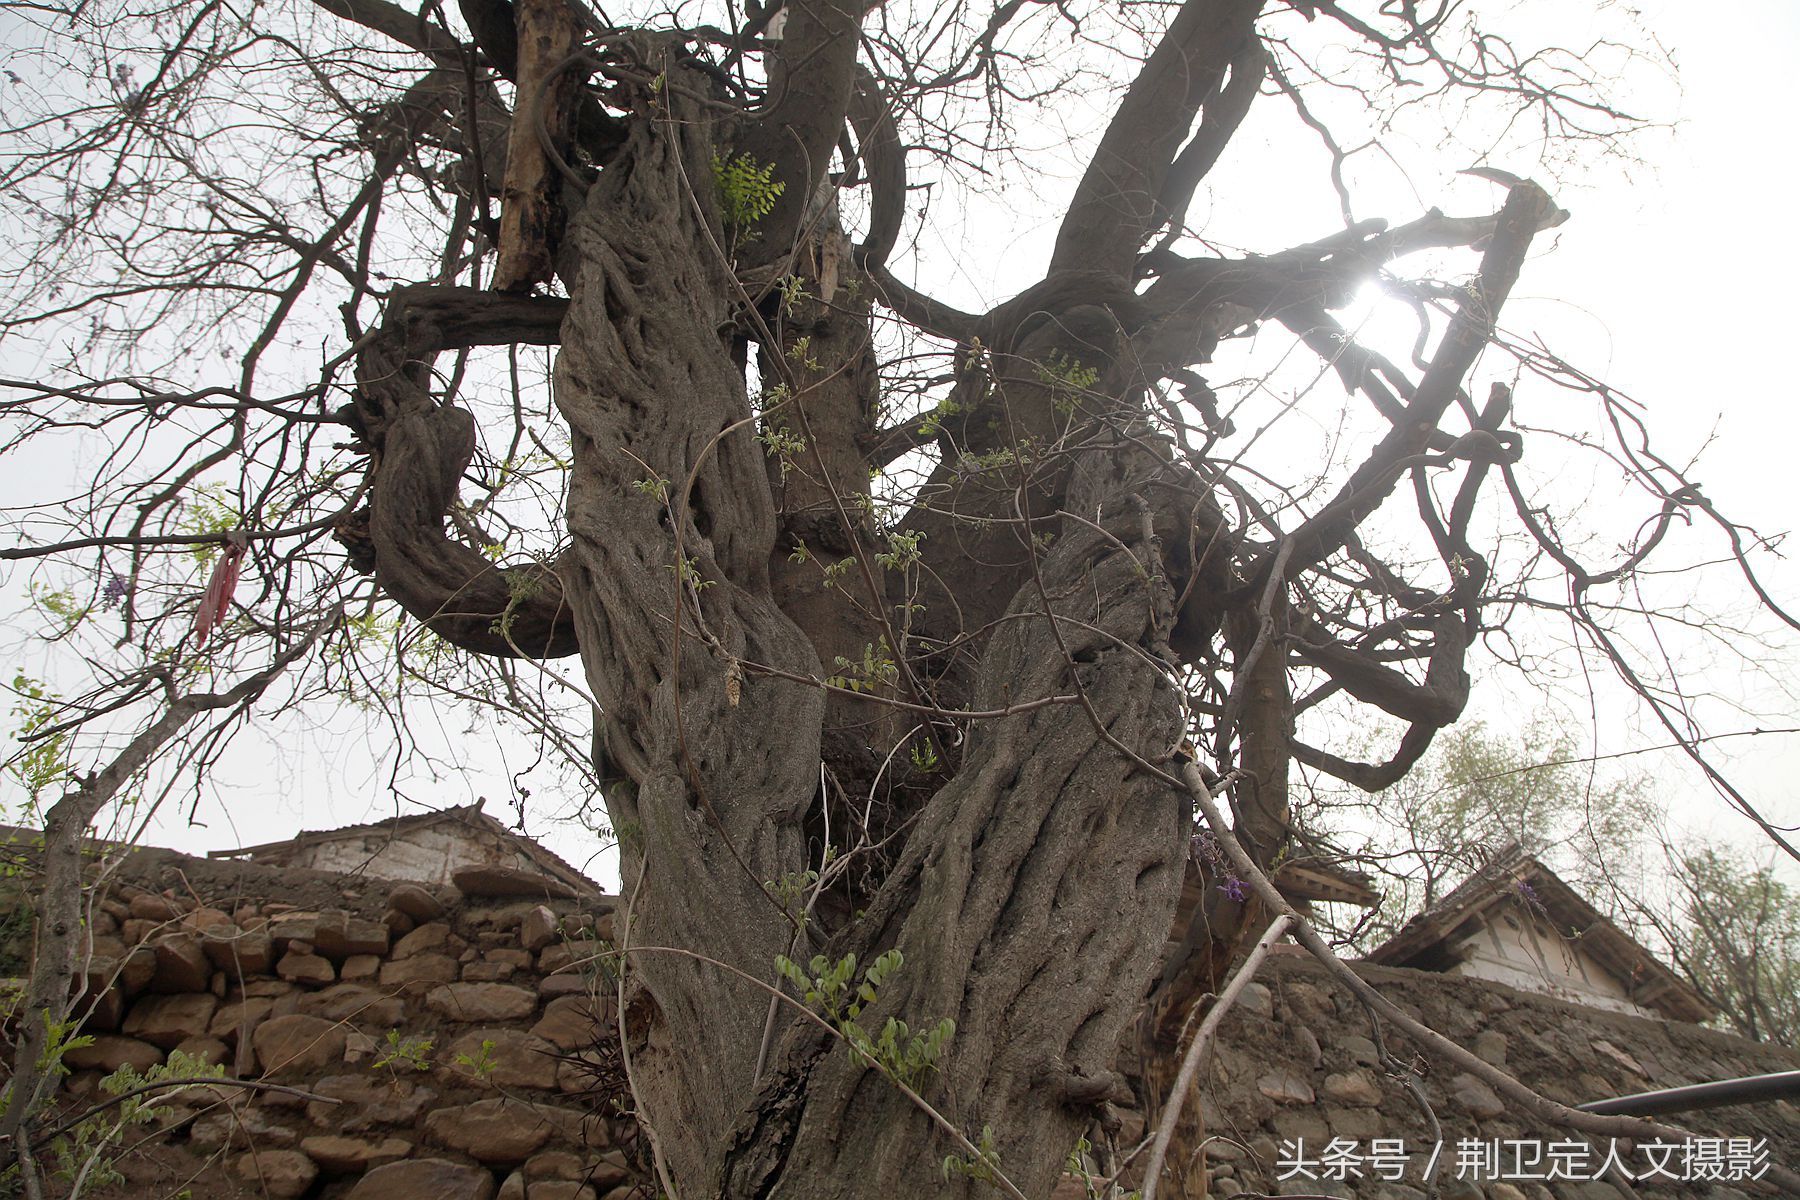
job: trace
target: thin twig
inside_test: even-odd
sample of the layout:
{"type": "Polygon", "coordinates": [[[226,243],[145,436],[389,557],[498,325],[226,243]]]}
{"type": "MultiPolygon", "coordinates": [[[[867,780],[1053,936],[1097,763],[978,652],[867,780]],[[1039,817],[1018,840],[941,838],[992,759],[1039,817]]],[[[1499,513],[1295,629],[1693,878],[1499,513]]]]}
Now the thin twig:
{"type": "Polygon", "coordinates": [[[1185,1098],[1212,1043],[1214,1035],[1225,1014],[1254,977],[1262,961],[1276,942],[1285,934],[1291,922],[1288,916],[1282,915],[1275,918],[1249,953],[1247,958],[1208,1012],[1183,1058],[1182,1063],[1165,1105],[1145,1170],[1143,1200],[1155,1200],[1166,1153],[1184,1105],[1185,1098]]]}

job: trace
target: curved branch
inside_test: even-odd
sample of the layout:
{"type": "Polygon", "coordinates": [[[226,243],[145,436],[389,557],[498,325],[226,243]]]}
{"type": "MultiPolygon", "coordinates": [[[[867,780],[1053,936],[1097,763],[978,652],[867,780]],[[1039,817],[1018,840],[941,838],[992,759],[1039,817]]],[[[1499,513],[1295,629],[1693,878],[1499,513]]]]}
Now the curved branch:
{"type": "Polygon", "coordinates": [[[504,657],[558,658],[578,652],[574,627],[556,570],[543,564],[505,569],[445,534],[445,519],[456,499],[458,483],[476,448],[475,417],[463,408],[437,406],[422,382],[424,362],[446,345],[498,344],[527,338],[502,336],[502,330],[544,336],[545,302],[447,289],[412,289],[396,295],[382,327],[358,355],[356,412],[372,449],[366,530],[340,531],[339,537],[395,601],[448,642],[476,653],[504,657]],[[480,321],[481,312],[503,315],[497,322],[480,321]]]}
{"type": "Polygon", "coordinates": [[[855,247],[856,263],[866,271],[885,263],[897,242],[905,212],[906,175],[905,152],[894,118],[873,75],[860,67],[849,110],[849,122],[857,137],[862,168],[869,184],[870,200],[869,229],[863,241],[855,247]]]}

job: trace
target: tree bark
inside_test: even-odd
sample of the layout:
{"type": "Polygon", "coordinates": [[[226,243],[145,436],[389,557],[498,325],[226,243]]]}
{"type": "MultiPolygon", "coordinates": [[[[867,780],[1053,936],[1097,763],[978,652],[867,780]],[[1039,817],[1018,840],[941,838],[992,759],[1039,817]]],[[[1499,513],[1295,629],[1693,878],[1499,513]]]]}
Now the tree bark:
{"type": "MultiPolygon", "coordinates": [[[[779,526],[768,467],[733,353],[733,282],[719,248],[706,171],[713,152],[705,112],[671,85],[667,119],[641,121],[572,224],[567,241],[576,264],[555,381],[575,443],[563,583],[603,727],[597,740],[615,780],[607,801],[623,843],[630,971],[624,1007],[639,1106],[682,1196],[880,1197],[928,1188],[938,1195],[972,1194],[986,1185],[941,1175],[952,1144],[889,1082],[789,1013],[768,1071],[754,1076],[768,995],[702,958],[769,980],[794,931],[763,885],[805,869],[804,821],[818,798],[824,706],[819,690],[738,667],[743,663],[817,678],[816,640],[776,603],[770,565],[779,526]]],[[[1086,700],[1030,709],[972,729],[959,772],[929,801],[867,912],[826,953],[903,951],[906,964],[862,1022],[872,1030],[896,1014],[917,1030],[952,1017],[958,1029],[925,1095],[973,1139],[992,1126],[1002,1168],[1030,1193],[1047,1192],[1099,1096],[1120,1094],[1113,1058],[1159,953],[1178,889],[1187,801],[1142,761],[1166,759],[1179,741],[1182,714],[1162,656],[1174,604],[1147,495],[1176,475],[1145,439],[1107,434],[1079,451],[1066,486],[1072,507],[1102,520],[1058,520],[1042,567],[1014,577],[1011,604],[981,656],[974,697],[982,708],[1079,691],[1086,700]]]]}

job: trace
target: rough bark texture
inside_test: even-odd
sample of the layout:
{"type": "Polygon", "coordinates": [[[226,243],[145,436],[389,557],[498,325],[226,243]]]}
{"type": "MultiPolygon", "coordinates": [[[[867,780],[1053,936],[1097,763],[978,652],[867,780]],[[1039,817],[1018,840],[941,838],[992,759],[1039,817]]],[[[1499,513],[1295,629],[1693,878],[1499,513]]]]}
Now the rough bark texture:
{"type": "MultiPolygon", "coordinates": [[[[898,1014],[916,1029],[949,1015],[959,1022],[940,1084],[927,1092],[961,1128],[995,1130],[1002,1168],[1028,1195],[1047,1192],[1070,1145],[1113,1085],[1113,1061],[1162,942],[1142,931],[1165,928],[1180,884],[1181,832],[1190,816],[1185,800],[1097,737],[1088,711],[1074,703],[1045,707],[980,726],[972,733],[961,772],[929,802],[905,854],[872,907],[857,940],[871,952],[895,945],[906,955],[905,973],[884,992],[872,1023],[898,1014]]],[[[1042,565],[1043,590],[1028,585],[1015,596],[1009,617],[1054,612],[1063,645],[1045,620],[1007,620],[984,654],[974,700],[985,709],[1077,685],[1105,730],[1139,756],[1164,757],[1179,739],[1179,706],[1151,649],[1166,629],[1170,596],[1149,568],[1160,548],[1143,536],[1142,509],[1131,501],[1149,481],[1140,451],[1115,448],[1079,481],[1077,507],[1114,514],[1104,532],[1071,521],[1042,565]],[[1133,478],[1109,471],[1114,465],[1139,467],[1133,478]]],[[[840,1052],[822,1055],[815,1035],[799,1028],[749,1127],[740,1127],[722,1194],[820,1196],[895,1195],[917,1187],[953,1149],[891,1085],[840,1052]]],[[[936,1195],[979,1195],[987,1185],[952,1179],[936,1195]]]]}

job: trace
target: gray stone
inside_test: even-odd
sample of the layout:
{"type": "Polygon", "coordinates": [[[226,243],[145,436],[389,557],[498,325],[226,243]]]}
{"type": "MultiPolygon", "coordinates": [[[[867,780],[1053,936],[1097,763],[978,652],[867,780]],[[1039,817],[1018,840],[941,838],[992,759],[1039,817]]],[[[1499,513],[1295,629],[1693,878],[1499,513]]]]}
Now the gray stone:
{"type": "Polygon", "coordinates": [[[1281,1139],[1303,1140],[1308,1147],[1323,1146],[1330,1140],[1330,1129],[1324,1117],[1316,1110],[1290,1109],[1278,1112],[1270,1119],[1269,1124],[1281,1139]]]}
{"type": "Polygon", "coordinates": [[[366,1173],[349,1193],[346,1200],[494,1200],[495,1180],[489,1172],[478,1167],[442,1159],[414,1159],[378,1167],[366,1173]]]}
{"type": "Polygon", "coordinates": [[[1506,1064],[1508,1041],[1504,1034],[1496,1030],[1485,1030],[1475,1037],[1472,1049],[1475,1054],[1493,1066],[1504,1068],[1506,1064]]]}
{"type": "Polygon", "coordinates": [[[1257,1087],[1260,1093],[1279,1104],[1308,1105],[1315,1102],[1315,1094],[1311,1085],[1292,1070],[1283,1069],[1264,1074],[1257,1081],[1257,1087]]]}
{"type": "Polygon", "coordinates": [[[1310,1028],[1303,1025],[1293,1032],[1294,1041],[1308,1067],[1315,1071],[1323,1066],[1323,1053],[1317,1038],[1310,1028]]]}
{"type": "Polygon", "coordinates": [[[553,974],[570,969],[582,953],[578,948],[567,943],[558,942],[546,946],[538,955],[537,968],[543,974],[553,974]]]}
{"type": "Polygon", "coordinates": [[[1381,1088],[1367,1070],[1359,1069],[1344,1073],[1335,1073],[1327,1076],[1321,1088],[1326,1098],[1338,1103],[1362,1107],[1374,1107],[1382,1104],[1383,1096],[1381,1088]]]}
{"type": "Polygon", "coordinates": [[[1501,1116],[1505,1111],[1505,1105],[1489,1085],[1472,1075],[1465,1073],[1455,1077],[1451,1089],[1452,1095],[1465,1109],[1478,1119],[1485,1120],[1501,1116]]]}
{"type": "Polygon", "coordinates": [[[1235,1002],[1235,1007],[1247,1014],[1265,1018],[1272,1017],[1274,1009],[1272,993],[1266,985],[1258,982],[1251,982],[1244,987],[1235,1002]]]}
{"type": "Polygon", "coordinates": [[[291,911],[272,918],[266,932],[285,950],[288,943],[297,940],[312,944],[317,936],[319,916],[316,912],[291,911]]]}
{"type": "Polygon", "coordinates": [[[1375,1109],[1363,1108],[1336,1108],[1328,1110],[1328,1120],[1332,1134],[1358,1141],[1365,1141],[1378,1137],[1388,1136],[1391,1132],[1389,1121],[1385,1114],[1375,1109]]]}
{"type": "Polygon", "coordinates": [[[1379,1064],[1380,1056],[1377,1048],[1371,1039],[1360,1035],[1349,1035],[1338,1040],[1334,1045],[1348,1055],[1353,1062],[1365,1066],[1375,1066],[1379,1064]]]}
{"type": "Polygon", "coordinates": [[[298,990],[297,985],[284,980],[274,979],[254,979],[246,982],[242,989],[245,998],[278,998],[292,994],[298,990]]]}

